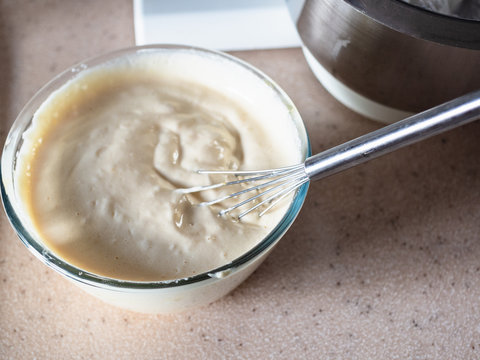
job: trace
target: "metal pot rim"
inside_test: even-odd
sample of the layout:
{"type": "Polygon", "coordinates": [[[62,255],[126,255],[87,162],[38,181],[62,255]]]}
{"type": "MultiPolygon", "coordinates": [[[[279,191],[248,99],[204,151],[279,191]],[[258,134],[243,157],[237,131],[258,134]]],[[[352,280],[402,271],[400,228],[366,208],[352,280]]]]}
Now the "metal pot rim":
{"type": "Polygon", "coordinates": [[[380,2],[377,0],[344,0],[344,1],[363,14],[384,25],[392,29],[414,37],[435,42],[441,44],[465,48],[480,50],[480,21],[451,16],[434,12],[424,8],[407,3],[401,0],[385,0],[380,2]]]}

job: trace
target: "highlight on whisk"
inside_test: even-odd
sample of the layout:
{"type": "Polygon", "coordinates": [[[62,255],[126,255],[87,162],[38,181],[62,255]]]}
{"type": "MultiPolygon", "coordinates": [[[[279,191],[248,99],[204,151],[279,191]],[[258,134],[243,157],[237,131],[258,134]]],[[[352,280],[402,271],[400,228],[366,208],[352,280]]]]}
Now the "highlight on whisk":
{"type": "Polygon", "coordinates": [[[256,194],[219,211],[219,215],[223,216],[232,212],[232,211],[245,205],[256,203],[242,212],[235,218],[240,219],[251,212],[263,206],[264,207],[257,215],[262,216],[284,198],[310,180],[306,173],[304,163],[291,166],[266,170],[198,170],[196,173],[210,175],[230,175],[236,177],[236,180],[222,182],[204,186],[199,186],[183,189],[178,189],[177,192],[184,194],[200,192],[225,187],[243,184],[248,186],[241,190],[221,196],[212,200],[200,202],[197,206],[209,206],[221,203],[229,199],[236,198],[251,192],[256,192],[256,194]]]}

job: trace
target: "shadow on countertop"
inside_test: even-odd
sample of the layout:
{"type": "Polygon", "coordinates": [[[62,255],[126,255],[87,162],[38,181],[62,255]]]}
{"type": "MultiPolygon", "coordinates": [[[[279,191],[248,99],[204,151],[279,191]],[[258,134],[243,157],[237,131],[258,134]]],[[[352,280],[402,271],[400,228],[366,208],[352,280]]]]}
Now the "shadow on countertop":
{"type": "MultiPolygon", "coordinates": [[[[349,290],[363,288],[367,283],[371,287],[383,289],[393,284],[403,288],[416,288],[419,280],[426,286],[437,287],[452,286],[441,279],[446,275],[460,277],[465,273],[479,272],[480,244],[478,237],[480,226],[480,126],[478,121],[354,168],[311,184],[304,207],[296,221],[263,266],[258,271],[246,285],[265,287],[265,283],[283,284],[283,289],[293,287],[308,292],[312,285],[318,291],[330,291],[345,285],[349,286],[349,290]]],[[[335,140],[342,141],[343,134],[337,134],[335,140]]],[[[310,134],[314,142],[319,140],[315,134],[310,134]]],[[[331,133],[327,142],[333,141],[331,133]]]]}

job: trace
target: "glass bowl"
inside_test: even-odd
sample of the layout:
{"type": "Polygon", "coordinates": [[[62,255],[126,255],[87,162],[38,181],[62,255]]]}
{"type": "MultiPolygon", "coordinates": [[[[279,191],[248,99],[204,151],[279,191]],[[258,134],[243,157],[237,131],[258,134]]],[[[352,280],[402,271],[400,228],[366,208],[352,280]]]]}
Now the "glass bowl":
{"type": "Polygon", "coordinates": [[[1,192],[3,204],[9,221],[21,240],[32,253],[45,264],[91,294],[111,304],[134,311],[149,313],[170,313],[208,304],[227,294],[249,276],[263,261],[294,221],[300,210],[307,192],[308,184],[303,185],[295,194],[285,214],[275,228],[260,242],[250,250],[228,264],[191,277],[166,281],[151,281],[147,282],[118,280],[88,272],[69,264],[46,247],[35,233],[29,229],[27,215],[22,212],[21,199],[17,193],[14,173],[19,149],[22,145],[22,135],[29,127],[36,111],[52,92],[88,69],[119,57],[150,51],[158,51],[167,50],[171,51],[194,50],[215,58],[222,58],[261,80],[261,84],[277,95],[297,130],[303,159],[311,155],[308,137],[302,120],[293,103],[280,87],[267,76],[250,65],[230,55],[210,50],[178,45],[154,45],[151,46],[134,47],[117,51],[88,60],[74,66],[58,75],[37,92],[21,111],[11,128],[6,140],[1,160],[1,192]]]}

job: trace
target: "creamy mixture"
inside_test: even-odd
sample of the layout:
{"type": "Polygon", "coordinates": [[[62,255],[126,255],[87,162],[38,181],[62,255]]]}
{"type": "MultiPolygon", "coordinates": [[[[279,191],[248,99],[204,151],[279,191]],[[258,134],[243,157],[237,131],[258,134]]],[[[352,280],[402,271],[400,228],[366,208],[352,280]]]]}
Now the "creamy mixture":
{"type": "Polygon", "coordinates": [[[269,87],[247,70],[215,56],[177,50],[144,53],[122,58],[84,72],[52,94],[36,113],[31,126],[25,134],[17,165],[18,192],[33,230],[48,248],[71,264],[92,273],[124,280],[151,281],[183,278],[207,271],[230,262],[250,249],[265,237],[279,221],[288,206],[288,200],[260,219],[255,213],[237,221],[231,217],[218,217],[219,206],[199,207],[194,205],[203,199],[219,196],[215,190],[205,194],[180,195],[175,189],[224,181],[224,177],[196,174],[196,169],[247,169],[270,168],[298,163],[301,159],[298,135],[285,106],[269,87]]]}

